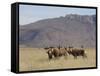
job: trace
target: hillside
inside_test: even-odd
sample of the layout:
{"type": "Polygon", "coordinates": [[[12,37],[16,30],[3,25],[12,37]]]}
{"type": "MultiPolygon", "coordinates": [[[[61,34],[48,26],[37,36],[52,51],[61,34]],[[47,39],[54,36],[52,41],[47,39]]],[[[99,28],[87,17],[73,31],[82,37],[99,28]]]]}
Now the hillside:
{"type": "Polygon", "coordinates": [[[85,47],[95,47],[95,43],[96,39],[95,37],[96,29],[96,23],[95,25],[96,16],[94,15],[82,15],[71,14],[67,15],[63,17],[63,16],[55,18],[52,18],[40,20],[36,22],[25,25],[24,26],[20,26],[19,40],[20,44],[20,45],[34,47],[39,47],[54,46],[58,46],[60,44],[62,46],[67,46],[72,45],[76,47],[80,47],[82,45],[85,47]]]}

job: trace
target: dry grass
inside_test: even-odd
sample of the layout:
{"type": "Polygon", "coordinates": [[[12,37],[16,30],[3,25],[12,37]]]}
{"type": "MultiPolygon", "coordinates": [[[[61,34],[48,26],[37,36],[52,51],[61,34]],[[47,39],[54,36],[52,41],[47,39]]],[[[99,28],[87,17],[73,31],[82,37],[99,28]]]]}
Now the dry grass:
{"type": "Polygon", "coordinates": [[[41,48],[20,48],[20,53],[19,51],[20,55],[19,59],[20,61],[20,66],[19,70],[22,71],[30,71],[47,69],[62,69],[67,68],[65,69],[70,68],[76,68],[91,67],[95,67],[96,65],[96,54],[95,49],[86,49],[87,54],[87,58],[85,59],[81,58],[83,57],[79,57],[76,59],[74,59],[73,56],[69,56],[66,58],[67,57],[62,57],[58,59],[53,59],[50,61],[49,62],[48,56],[49,55],[47,55],[45,50],[41,48]]]}

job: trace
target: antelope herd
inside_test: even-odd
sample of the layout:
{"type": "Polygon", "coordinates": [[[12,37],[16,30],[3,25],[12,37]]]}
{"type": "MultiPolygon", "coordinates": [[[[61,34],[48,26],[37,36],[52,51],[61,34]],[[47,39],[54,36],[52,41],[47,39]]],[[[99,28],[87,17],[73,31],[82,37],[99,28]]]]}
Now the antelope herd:
{"type": "Polygon", "coordinates": [[[66,57],[69,55],[72,55],[76,60],[78,56],[83,56],[81,57],[86,58],[87,57],[86,52],[83,48],[82,46],[80,49],[74,48],[71,46],[70,45],[67,49],[66,47],[63,48],[59,46],[60,47],[48,47],[47,49],[47,47],[43,49],[47,50],[46,54],[47,52],[48,55],[48,57],[51,61],[51,59],[56,58],[63,56],[67,56],[66,57]]]}

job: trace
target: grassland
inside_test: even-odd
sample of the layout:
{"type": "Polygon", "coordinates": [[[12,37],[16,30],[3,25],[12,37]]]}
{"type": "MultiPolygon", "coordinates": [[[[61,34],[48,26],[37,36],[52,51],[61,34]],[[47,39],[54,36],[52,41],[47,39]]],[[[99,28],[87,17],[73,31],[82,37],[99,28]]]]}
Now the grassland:
{"type": "Polygon", "coordinates": [[[97,50],[90,48],[92,49],[85,49],[87,53],[87,58],[83,59],[82,57],[78,57],[77,59],[74,59],[72,55],[71,57],[71,55],[66,58],[67,57],[60,57],[59,59],[55,59],[49,60],[48,58],[48,54],[47,56],[46,50],[45,50],[42,48],[20,48],[19,55],[20,56],[19,59],[19,66],[20,66],[19,70],[22,71],[30,71],[39,70],[54,69],[63,69],[67,68],[65,69],[72,68],[78,68],[91,67],[95,67],[96,65],[96,53],[95,51],[97,50]]]}

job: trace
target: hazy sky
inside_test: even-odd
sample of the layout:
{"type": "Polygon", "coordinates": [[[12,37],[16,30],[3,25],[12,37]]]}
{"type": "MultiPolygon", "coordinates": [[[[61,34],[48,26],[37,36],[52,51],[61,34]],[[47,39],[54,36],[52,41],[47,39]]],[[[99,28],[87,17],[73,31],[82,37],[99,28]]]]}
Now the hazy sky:
{"type": "Polygon", "coordinates": [[[68,14],[73,14],[88,15],[92,15],[96,14],[96,10],[94,9],[83,8],[79,8],[65,7],[57,7],[47,6],[43,6],[29,5],[20,5],[19,8],[19,21],[20,25],[23,25],[31,23],[42,19],[51,18],[62,16],[64,16],[68,14]]]}

